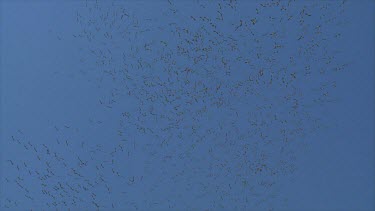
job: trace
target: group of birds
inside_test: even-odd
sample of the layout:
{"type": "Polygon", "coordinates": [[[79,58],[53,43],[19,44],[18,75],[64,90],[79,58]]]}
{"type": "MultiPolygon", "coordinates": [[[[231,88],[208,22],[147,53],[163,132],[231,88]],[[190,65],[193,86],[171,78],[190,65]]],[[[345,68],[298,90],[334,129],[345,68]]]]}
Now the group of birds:
{"type": "MultiPolygon", "coordinates": [[[[271,210],[280,206],[286,206],[281,191],[285,180],[295,173],[298,153],[305,144],[304,138],[320,129],[322,118],[314,109],[335,102],[335,96],[331,96],[331,92],[336,86],[335,77],[349,65],[339,57],[339,49],[333,44],[340,41],[342,30],[345,26],[345,1],[284,1],[278,0],[252,1],[178,1],[166,0],[146,4],[123,1],[85,1],[76,13],[76,23],[80,30],[71,36],[78,40],[81,57],[78,62],[81,76],[98,85],[104,94],[97,99],[101,112],[115,114],[117,123],[116,134],[94,144],[80,135],[79,126],[56,126],[51,129],[57,137],[48,137],[44,143],[34,141],[20,130],[9,139],[11,143],[19,147],[20,152],[28,155],[29,159],[6,158],[10,174],[18,177],[4,176],[2,183],[9,189],[16,189],[18,194],[2,197],[1,208],[16,208],[25,203],[30,204],[30,209],[65,210],[243,210],[260,209],[271,210]]],[[[104,127],[114,127],[105,123],[89,120],[93,124],[100,124],[104,127]]]]}

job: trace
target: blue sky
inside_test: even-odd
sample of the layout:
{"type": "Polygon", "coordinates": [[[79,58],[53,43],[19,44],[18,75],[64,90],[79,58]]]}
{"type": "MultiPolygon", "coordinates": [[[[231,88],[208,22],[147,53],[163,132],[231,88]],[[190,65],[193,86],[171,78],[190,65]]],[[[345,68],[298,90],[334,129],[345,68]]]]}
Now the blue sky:
{"type": "Polygon", "coordinates": [[[30,1],[1,1],[1,8],[1,198],[1,209],[17,210],[34,209],[51,209],[94,210],[137,210],[294,210],[374,210],[374,72],[374,1],[354,1],[337,1],[283,1],[279,4],[266,1],[221,2],[217,1],[97,1],[30,1]]]}

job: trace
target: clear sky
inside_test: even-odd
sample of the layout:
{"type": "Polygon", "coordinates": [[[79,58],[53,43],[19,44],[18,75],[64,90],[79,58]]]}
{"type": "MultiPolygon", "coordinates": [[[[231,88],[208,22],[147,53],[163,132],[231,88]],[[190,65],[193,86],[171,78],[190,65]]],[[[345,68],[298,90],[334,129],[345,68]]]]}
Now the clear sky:
{"type": "Polygon", "coordinates": [[[1,5],[0,39],[1,53],[0,210],[67,210],[229,210],[375,210],[374,115],[374,1],[238,1],[12,1],[2,0],[1,5]]]}

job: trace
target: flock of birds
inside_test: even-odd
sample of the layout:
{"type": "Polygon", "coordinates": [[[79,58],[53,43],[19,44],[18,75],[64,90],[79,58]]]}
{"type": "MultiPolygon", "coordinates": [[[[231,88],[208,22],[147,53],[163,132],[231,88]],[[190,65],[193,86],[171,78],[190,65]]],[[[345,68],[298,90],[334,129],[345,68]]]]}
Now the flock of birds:
{"type": "MultiPolygon", "coordinates": [[[[104,93],[97,101],[104,113],[117,113],[117,133],[96,145],[81,137],[78,126],[70,125],[55,126],[51,129],[55,135],[42,143],[35,141],[20,129],[8,140],[19,148],[20,153],[28,154],[29,159],[24,160],[14,157],[5,158],[11,178],[5,171],[2,183],[9,189],[18,190],[16,195],[2,196],[1,208],[16,209],[27,202],[32,210],[239,210],[261,209],[270,210],[278,207],[284,199],[280,193],[285,178],[289,178],[296,169],[295,162],[307,136],[318,131],[324,118],[313,110],[336,101],[331,92],[336,86],[335,77],[349,65],[339,58],[340,52],[334,45],[341,37],[341,31],[347,23],[344,18],[345,1],[211,1],[167,1],[144,7],[145,13],[139,12],[125,1],[86,1],[76,12],[76,23],[80,31],[71,35],[81,43],[79,65],[81,76],[96,84],[104,93]]],[[[92,124],[106,125],[105,122],[90,120],[92,124]]]]}

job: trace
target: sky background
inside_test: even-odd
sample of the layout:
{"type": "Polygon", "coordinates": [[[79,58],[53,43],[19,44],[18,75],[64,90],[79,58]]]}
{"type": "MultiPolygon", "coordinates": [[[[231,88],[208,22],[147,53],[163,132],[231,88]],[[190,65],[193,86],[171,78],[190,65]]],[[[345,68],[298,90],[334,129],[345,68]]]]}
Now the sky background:
{"type": "MultiPolygon", "coordinates": [[[[290,173],[252,175],[248,170],[241,168],[228,173],[215,165],[221,160],[234,169],[247,157],[235,157],[233,152],[242,148],[234,128],[240,131],[247,131],[247,125],[234,117],[233,110],[241,114],[257,112],[255,105],[264,105],[263,98],[276,99],[267,114],[281,112],[285,105],[277,100],[280,94],[291,90],[272,87],[252,86],[260,94],[249,98],[227,94],[223,99],[245,99],[241,101],[229,100],[230,108],[209,107],[207,113],[195,124],[192,112],[199,109],[207,102],[201,102],[190,106],[182,104],[184,119],[179,127],[167,133],[160,129],[165,124],[164,120],[153,120],[148,116],[140,122],[143,117],[138,111],[152,105],[144,97],[142,76],[165,76],[162,69],[171,64],[172,68],[184,70],[186,65],[195,70],[211,69],[217,71],[220,63],[213,59],[195,66],[186,58],[173,53],[168,62],[159,59],[151,60],[169,51],[158,40],[166,40],[169,46],[178,46],[181,38],[169,29],[171,21],[192,31],[198,29],[188,17],[204,15],[216,17],[218,1],[172,1],[116,1],[112,4],[100,2],[96,9],[94,1],[1,1],[1,125],[0,208],[14,210],[63,208],[94,210],[91,194],[82,190],[77,194],[77,204],[64,205],[63,201],[53,206],[53,200],[41,192],[44,182],[50,189],[60,181],[64,184],[84,184],[83,179],[77,179],[50,156],[43,152],[43,144],[63,158],[69,167],[77,166],[77,156],[94,164],[81,173],[93,182],[99,171],[96,166],[112,162],[112,166],[100,170],[108,181],[89,190],[98,195],[96,200],[104,205],[101,210],[121,209],[158,210],[245,210],[271,209],[280,210],[375,210],[374,157],[374,26],[374,1],[346,1],[344,11],[336,21],[346,22],[342,25],[323,22],[323,34],[329,37],[327,42],[317,40],[335,59],[332,63],[348,64],[343,71],[332,71],[323,76],[316,74],[306,80],[300,79],[294,82],[302,93],[300,101],[307,108],[294,116],[286,116],[287,126],[294,127],[293,120],[301,120],[301,127],[314,131],[295,137],[296,141],[284,145],[292,151],[292,156],[284,159],[297,170],[290,173]],[[138,23],[129,21],[117,27],[127,27],[128,34],[121,34],[111,40],[97,36],[91,41],[78,35],[89,31],[95,34],[95,28],[77,20],[102,20],[100,14],[110,13],[121,7],[138,23]],[[234,145],[216,145],[215,140],[220,140],[225,136],[224,129],[207,136],[205,143],[198,142],[192,147],[196,136],[190,134],[184,125],[195,125],[202,134],[209,128],[227,127],[234,145]],[[315,94],[323,91],[320,80],[335,83],[335,88],[328,91],[334,102],[308,104],[315,94]],[[131,82],[111,79],[103,70],[121,69],[126,64],[134,80],[131,82]],[[271,188],[265,188],[257,183],[244,189],[235,177],[239,173],[251,183],[267,177],[276,184],[271,188]],[[110,64],[100,66],[96,57],[90,51],[100,49],[111,50],[113,57],[110,64]],[[45,170],[45,160],[51,164],[55,175],[43,182],[31,169],[45,170]],[[123,125],[132,124],[132,120],[154,130],[156,139],[142,134],[132,125],[123,130],[123,125]],[[136,67],[139,57],[155,65],[143,72],[136,67]],[[142,49],[132,54],[134,46],[143,48],[147,42],[155,44],[151,52],[142,49]],[[139,93],[127,98],[125,92],[130,87],[138,87],[139,93]],[[122,117],[125,111],[136,117],[127,123],[122,117]],[[120,152],[119,142],[126,152],[113,155],[109,153],[114,148],[120,152]],[[114,163],[123,177],[117,177],[112,174],[114,163]],[[167,146],[155,144],[165,137],[169,137],[167,146]],[[315,125],[305,116],[312,116],[320,121],[315,125]],[[105,184],[113,188],[113,192],[106,194],[105,184]],[[215,155],[210,157],[207,152],[212,147],[215,155]],[[330,38],[340,31],[340,39],[330,38]],[[206,169],[211,169],[212,177],[207,177],[206,169]],[[237,125],[231,130],[230,121],[237,125]],[[29,191],[19,187],[17,181],[29,191]],[[78,202],[78,197],[87,201],[78,202]],[[39,154],[44,161],[37,160],[39,154]],[[181,175],[181,179],[176,179],[175,175],[181,175]],[[228,184],[234,187],[227,190],[228,184]],[[147,29],[151,31],[136,33],[147,29]],[[274,193],[276,197],[268,197],[274,193]]],[[[246,57],[247,47],[255,52],[254,41],[242,36],[242,28],[234,31],[232,21],[238,24],[256,13],[261,1],[241,1],[234,12],[226,5],[222,11],[226,19],[222,23],[222,32],[230,34],[241,43],[238,55],[225,48],[211,53],[232,61],[238,56],[246,57]]],[[[292,24],[270,25],[268,16],[280,17],[279,10],[262,9],[269,14],[257,17],[259,28],[248,27],[256,34],[269,34],[273,28],[285,32],[285,41],[302,31],[292,24]]],[[[231,78],[219,74],[214,77],[192,75],[190,81],[202,81],[209,87],[217,86],[216,81],[222,81],[227,88],[245,76],[240,71],[246,67],[233,61],[231,78]]],[[[258,44],[263,50],[263,55],[278,59],[282,63],[290,59],[282,57],[299,48],[306,49],[309,43],[300,44],[285,44],[284,54],[269,53],[265,48],[280,41],[268,42],[262,36],[258,44]]],[[[303,64],[310,62],[314,72],[327,65],[321,52],[311,55],[299,55],[296,66],[285,66],[289,69],[304,69],[303,64]]],[[[300,11],[306,4],[313,18],[325,13],[320,7],[327,1],[299,1],[288,7],[288,11],[300,11]]],[[[259,129],[273,140],[280,140],[279,126],[270,125],[259,129]]],[[[174,108],[155,103],[156,114],[168,116],[174,108]]],[[[270,157],[278,153],[279,145],[272,147],[259,146],[270,157]]],[[[253,68],[273,69],[264,61],[254,61],[253,68]]],[[[329,12],[338,10],[339,1],[332,1],[329,12]]],[[[175,90],[180,90],[180,83],[167,85],[175,90]]],[[[268,117],[256,116],[267,123],[268,117]]],[[[162,93],[154,87],[150,92],[162,93]]],[[[101,26],[115,30],[116,26],[101,26]]],[[[249,57],[254,58],[257,53],[249,53],[249,57]]],[[[254,138],[243,139],[251,143],[254,138]]]]}

